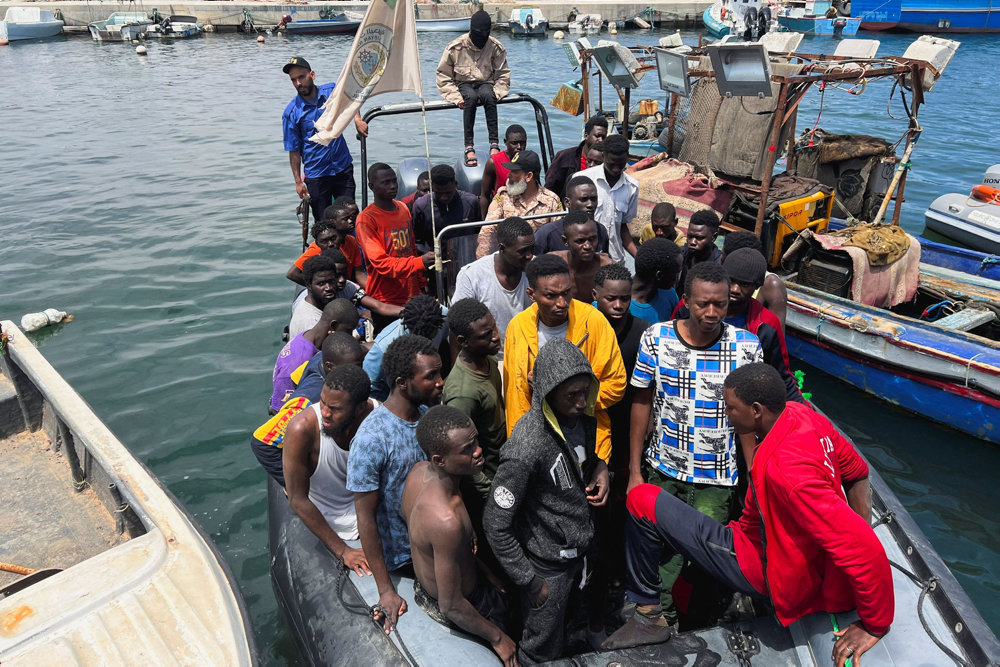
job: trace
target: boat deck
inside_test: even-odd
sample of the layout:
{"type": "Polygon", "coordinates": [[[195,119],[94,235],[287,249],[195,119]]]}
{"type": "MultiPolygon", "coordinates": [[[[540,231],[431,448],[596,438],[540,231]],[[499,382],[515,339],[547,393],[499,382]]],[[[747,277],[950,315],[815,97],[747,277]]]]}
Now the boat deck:
{"type": "MultiPolygon", "coordinates": [[[[0,505],[4,510],[0,515],[0,561],[38,570],[54,568],[65,569],[103,552],[128,539],[117,534],[115,520],[107,511],[93,490],[87,487],[76,493],[70,467],[63,452],[57,451],[42,430],[34,433],[24,432],[0,440],[0,456],[6,472],[0,491],[0,505]]],[[[0,571],[0,588],[21,579],[22,575],[0,571]]]]}

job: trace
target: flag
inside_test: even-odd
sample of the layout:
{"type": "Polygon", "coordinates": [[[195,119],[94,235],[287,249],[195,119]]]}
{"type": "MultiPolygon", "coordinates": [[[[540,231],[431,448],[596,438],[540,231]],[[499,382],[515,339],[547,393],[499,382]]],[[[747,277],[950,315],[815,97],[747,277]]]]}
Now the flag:
{"type": "Polygon", "coordinates": [[[422,98],[422,94],[413,4],[411,0],[371,0],[333,93],[324,106],[324,112],[315,123],[316,133],[309,140],[326,145],[342,134],[362,105],[370,96],[389,92],[412,91],[422,98]]]}

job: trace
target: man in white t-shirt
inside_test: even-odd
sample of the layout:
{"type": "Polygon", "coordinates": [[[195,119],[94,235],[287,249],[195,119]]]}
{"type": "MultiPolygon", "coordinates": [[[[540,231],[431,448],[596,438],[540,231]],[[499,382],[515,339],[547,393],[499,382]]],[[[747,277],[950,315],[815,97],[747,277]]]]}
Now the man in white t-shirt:
{"type": "Polygon", "coordinates": [[[351,441],[361,423],[379,403],[369,398],[370,382],[366,373],[356,364],[335,367],[327,376],[318,402],[311,405],[293,418],[287,428],[283,444],[282,464],[289,502],[292,509],[333,555],[340,559],[359,575],[371,574],[362,549],[350,547],[345,541],[359,539],[353,493],[347,490],[347,460],[351,441]]]}
{"type": "Polygon", "coordinates": [[[603,140],[604,164],[578,172],[577,176],[585,176],[591,179],[597,187],[598,195],[598,203],[594,215],[595,220],[607,230],[609,237],[608,252],[613,261],[620,263],[626,259],[626,252],[634,258],[637,248],[628,226],[637,216],[638,194],[638,181],[624,171],[627,166],[629,145],[627,139],[619,135],[612,135],[603,140]]]}
{"type": "Polygon", "coordinates": [[[503,360],[503,349],[502,344],[508,324],[513,317],[530,306],[532,302],[526,291],[529,284],[523,270],[534,255],[534,233],[529,223],[520,217],[510,217],[498,224],[496,233],[499,246],[499,250],[462,268],[457,277],[452,303],[465,298],[472,298],[486,305],[495,318],[501,341],[501,348],[497,355],[498,360],[503,360]]]}

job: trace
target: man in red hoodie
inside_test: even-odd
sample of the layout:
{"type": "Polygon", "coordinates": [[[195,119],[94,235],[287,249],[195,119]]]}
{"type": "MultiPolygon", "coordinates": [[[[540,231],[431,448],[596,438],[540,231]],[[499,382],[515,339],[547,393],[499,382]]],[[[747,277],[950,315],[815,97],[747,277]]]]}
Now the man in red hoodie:
{"type": "Polygon", "coordinates": [[[761,362],[739,367],[728,375],[723,385],[727,417],[738,434],[752,434],[756,443],[745,451],[751,475],[743,515],[725,527],[651,484],[638,485],[628,494],[627,505],[632,518],[626,531],[627,596],[636,603],[635,615],[602,645],[607,649],[662,642],[672,635],[659,610],[660,578],[657,567],[664,542],[733,589],[751,595],[768,595],[783,626],[813,612],[841,612],[856,608],[860,620],[839,631],[833,650],[834,665],[842,667],[850,657],[855,662],[889,630],[895,609],[890,565],[880,542],[870,526],[870,493],[867,464],[829,421],[803,404],[786,402],[784,381],[774,368],[761,362]]]}

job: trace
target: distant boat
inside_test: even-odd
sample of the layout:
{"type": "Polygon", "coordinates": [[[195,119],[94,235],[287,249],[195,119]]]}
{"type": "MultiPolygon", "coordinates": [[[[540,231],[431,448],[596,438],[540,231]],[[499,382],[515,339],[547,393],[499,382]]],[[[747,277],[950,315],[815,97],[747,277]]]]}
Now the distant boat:
{"type": "Polygon", "coordinates": [[[542,12],[539,8],[518,8],[511,11],[508,26],[512,34],[518,36],[545,36],[548,26],[548,21],[542,12]]]}
{"type": "Polygon", "coordinates": [[[9,7],[2,22],[0,22],[0,38],[5,38],[10,41],[45,38],[57,35],[63,30],[64,21],[55,18],[53,12],[35,7],[9,7]]]}
{"type": "Polygon", "coordinates": [[[468,32],[470,29],[470,17],[460,17],[456,18],[436,18],[416,19],[416,30],[419,32],[468,32]]]}
{"type": "Polygon", "coordinates": [[[982,252],[1000,254],[1000,163],[987,170],[982,183],[972,188],[971,194],[957,193],[944,194],[933,201],[925,213],[925,223],[927,228],[960,242],[982,252]]]}
{"type": "Polygon", "coordinates": [[[146,33],[153,22],[145,13],[137,12],[115,12],[103,21],[89,23],[89,29],[94,41],[131,41],[138,39],[146,33]]]}
{"type": "Polygon", "coordinates": [[[914,32],[956,33],[1000,32],[1000,3],[988,0],[951,0],[947,1],[925,0],[853,0],[851,14],[862,19],[861,29],[877,31],[893,29],[914,32]]]}
{"type": "Polygon", "coordinates": [[[168,39],[174,39],[185,38],[195,36],[203,33],[203,27],[196,17],[188,15],[171,15],[149,27],[145,34],[149,37],[156,37],[168,39]]]}
{"type": "Polygon", "coordinates": [[[573,21],[569,22],[568,27],[569,32],[576,34],[597,34],[604,28],[604,22],[603,17],[599,14],[591,13],[589,14],[581,14],[576,16],[573,21]]]}
{"type": "Polygon", "coordinates": [[[808,35],[851,36],[856,35],[861,24],[861,17],[842,16],[829,0],[786,0],[777,17],[778,24],[788,30],[808,35]]]}
{"type": "Polygon", "coordinates": [[[347,34],[352,34],[356,33],[361,23],[361,19],[355,19],[345,13],[340,13],[328,18],[305,20],[293,20],[290,15],[284,16],[278,24],[279,28],[283,27],[289,35],[347,34]]]}
{"type": "Polygon", "coordinates": [[[720,0],[706,8],[702,16],[703,24],[712,37],[721,38],[732,33],[741,37],[748,41],[755,40],[770,30],[772,17],[770,7],[761,4],[760,0],[720,0]]]}

